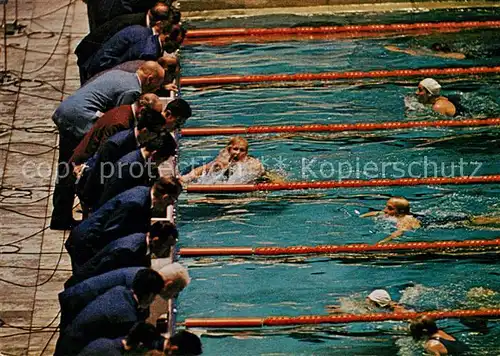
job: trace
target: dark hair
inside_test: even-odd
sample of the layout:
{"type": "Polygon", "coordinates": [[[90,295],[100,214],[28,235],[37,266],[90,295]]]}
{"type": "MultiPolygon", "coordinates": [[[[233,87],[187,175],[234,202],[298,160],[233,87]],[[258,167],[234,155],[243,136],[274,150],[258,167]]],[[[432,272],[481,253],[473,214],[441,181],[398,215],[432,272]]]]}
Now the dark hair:
{"type": "Polygon", "coordinates": [[[138,322],[131,328],[128,334],[125,339],[128,346],[135,348],[142,343],[146,348],[150,349],[155,341],[160,335],[156,329],[154,325],[144,322],[138,322]]]}
{"type": "Polygon", "coordinates": [[[182,190],[182,186],[178,178],[172,177],[163,176],[159,178],[154,182],[154,188],[153,192],[156,197],[161,197],[164,195],[168,195],[172,197],[176,197],[180,194],[182,190]]]}
{"type": "Polygon", "coordinates": [[[170,111],[173,116],[177,117],[181,117],[185,119],[189,118],[192,114],[192,111],[190,106],[184,99],[178,98],[173,100],[168,103],[165,109],[166,110],[170,111]]]}
{"type": "Polygon", "coordinates": [[[156,111],[151,108],[145,107],[140,112],[137,118],[137,129],[140,130],[145,128],[149,131],[158,133],[162,131],[166,123],[164,117],[161,112],[156,111]]]}
{"type": "Polygon", "coordinates": [[[151,25],[152,25],[158,21],[169,20],[171,17],[171,6],[162,2],[158,2],[150,9],[151,15],[151,25]]]}
{"type": "Polygon", "coordinates": [[[410,329],[412,337],[416,340],[420,340],[424,335],[431,336],[439,330],[434,320],[425,315],[418,317],[410,323],[410,329]]]}
{"type": "Polygon", "coordinates": [[[143,145],[149,152],[156,151],[156,155],[165,159],[176,154],[177,144],[174,139],[170,133],[165,133],[160,136],[145,142],[143,145]]]}
{"type": "Polygon", "coordinates": [[[159,273],[149,268],[147,268],[138,271],[135,276],[132,284],[132,288],[138,299],[140,300],[147,296],[151,294],[158,294],[164,287],[164,283],[163,279],[159,273]]]}
{"type": "Polygon", "coordinates": [[[151,238],[158,237],[161,239],[165,238],[165,239],[169,237],[169,236],[173,236],[176,240],[178,237],[178,231],[175,225],[172,223],[168,221],[158,221],[151,225],[149,232],[150,232],[150,236],[151,238]]]}
{"type": "Polygon", "coordinates": [[[169,35],[169,39],[177,43],[177,38],[178,40],[179,35],[181,35],[183,39],[186,35],[187,31],[183,26],[179,25],[174,25],[169,35]]]}
{"type": "Polygon", "coordinates": [[[179,23],[181,19],[181,12],[177,9],[173,8],[171,11],[171,21],[174,25],[179,23]]]}
{"type": "Polygon", "coordinates": [[[451,52],[451,48],[446,44],[442,43],[433,43],[431,46],[431,48],[432,50],[446,53],[450,53],[451,52]]]}
{"type": "Polygon", "coordinates": [[[200,355],[202,352],[202,346],[200,338],[196,335],[187,331],[183,330],[178,332],[169,338],[170,345],[174,345],[179,348],[173,353],[176,355],[200,355]]]}

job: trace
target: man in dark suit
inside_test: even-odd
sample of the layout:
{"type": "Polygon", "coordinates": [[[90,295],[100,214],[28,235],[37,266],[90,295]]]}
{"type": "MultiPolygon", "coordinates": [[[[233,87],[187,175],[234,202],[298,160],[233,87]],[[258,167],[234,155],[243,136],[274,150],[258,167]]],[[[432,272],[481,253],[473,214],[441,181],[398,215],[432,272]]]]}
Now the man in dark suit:
{"type": "Polygon", "coordinates": [[[147,318],[149,305],[164,287],[164,282],[159,273],[150,269],[146,269],[137,272],[131,289],[121,286],[114,287],[98,297],[84,308],[62,332],[56,346],[55,355],[75,355],[89,343],[101,337],[116,338],[126,334],[138,322],[143,321],[147,318]]]}
{"type": "Polygon", "coordinates": [[[161,112],[163,108],[158,96],[152,93],[148,93],[141,96],[137,101],[130,105],[122,105],[114,108],[108,111],[95,122],[91,129],[84,137],[80,143],[75,149],[70,161],[74,166],[79,166],[84,163],[95,154],[102,145],[106,142],[109,137],[113,136],[117,132],[129,129],[134,128],[141,117],[142,109],[151,110],[161,112]]]}
{"type": "Polygon", "coordinates": [[[110,199],[124,191],[139,185],[143,185],[147,186],[159,176],[158,166],[176,153],[177,145],[171,134],[167,132],[161,136],[146,142],[140,148],[125,155],[114,164],[111,174],[103,177],[103,190],[96,208],[98,208],[110,199]]]}
{"type": "Polygon", "coordinates": [[[146,27],[153,27],[158,21],[169,20],[171,14],[169,6],[162,2],[158,2],[146,13],[142,12],[122,15],[113,18],[103,24],[92,31],[80,41],[74,52],[78,58],[77,64],[80,66],[93,54],[99,50],[101,46],[115,34],[121,30],[129,26],[138,25],[146,27]]]}
{"type": "MultiPolygon", "coordinates": [[[[118,16],[126,14],[139,13],[145,14],[149,9],[153,7],[158,0],[87,0],[87,13],[88,15],[90,32],[92,32],[100,26],[118,16]]],[[[170,0],[164,0],[164,4],[170,8],[172,1],[170,0]]]]}
{"type": "MultiPolygon", "coordinates": [[[[59,301],[61,309],[61,330],[63,330],[78,314],[83,308],[99,296],[115,286],[124,286],[128,288],[132,288],[132,284],[137,272],[147,267],[129,267],[115,270],[87,279],[59,293],[59,301]]],[[[164,287],[160,294],[161,297],[167,300],[176,296],[190,283],[190,278],[187,269],[178,263],[170,263],[158,269],[163,279],[164,283],[164,287]]]]}
{"type": "Polygon", "coordinates": [[[166,122],[164,116],[156,111],[147,109],[142,111],[138,117],[137,126],[128,130],[121,131],[112,136],[102,145],[94,156],[86,162],[87,167],[82,172],[78,182],[77,193],[82,203],[88,208],[92,209],[99,202],[103,189],[104,177],[109,177],[114,163],[124,155],[137,149],[142,144],[160,135],[165,128],[166,122]]]}
{"type": "Polygon", "coordinates": [[[107,202],[89,217],[73,229],[65,243],[66,248],[71,257],[73,267],[81,265],[87,261],[101,249],[106,246],[109,242],[132,233],[148,231],[149,224],[152,216],[165,216],[167,206],[173,203],[180,194],[182,187],[177,178],[161,177],[151,187],[137,186],[122,193],[107,202]]]}
{"type": "Polygon", "coordinates": [[[77,268],[73,269],[73,275],[65,284],[66,289],[80,282],[92,277],[117,269],[128,267],[138,266],[151,267],[151,257],[164,258],[169,256],[171,247],[175,244],[178,236],[177,230],[173,224],[165,221],[161,221],[152,225],[149,233],[136,233],[123,237],[111,242],[85,263],[77,268]]]}
{"type": "Polygon", "coordinates": [[[137,25],[129,26],[121,30],[104,43],[100,49],[79,66],[81,83],[82,85],[95,74],[125,62],[139,59],[157,61],[163,54],[163,46],[169,35],[171,28],[171,23],[168,21],[161,21],[149,28],[137,25]]]}

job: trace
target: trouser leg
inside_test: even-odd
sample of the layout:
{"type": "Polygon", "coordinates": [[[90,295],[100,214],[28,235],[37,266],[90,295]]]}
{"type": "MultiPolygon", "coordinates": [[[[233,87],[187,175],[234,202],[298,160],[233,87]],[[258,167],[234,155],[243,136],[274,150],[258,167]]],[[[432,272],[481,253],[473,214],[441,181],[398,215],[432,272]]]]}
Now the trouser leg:
{"type": "Polygon", "coordinates": [[[53,208],[51,224],[51,228],[56,229],[68,229],[72,227],[73,219],[72,211],[73,207],[75,191],[75,179],[72,172],[73,171],[72,167],[68,162],[72,155],[74,150],[79,143],[79,139],[72,134],[60,132],[59,149],[59,155],[55,188],[53,198],[53,208]]]}

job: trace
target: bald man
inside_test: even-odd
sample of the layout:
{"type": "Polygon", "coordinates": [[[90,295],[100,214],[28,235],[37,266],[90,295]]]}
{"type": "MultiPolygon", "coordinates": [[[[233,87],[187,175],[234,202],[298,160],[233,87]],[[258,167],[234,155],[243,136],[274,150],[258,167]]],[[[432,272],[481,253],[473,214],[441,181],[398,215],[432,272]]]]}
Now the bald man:
{"type": "Polygon", "coordinates": [[[143,93],[155,92],[164,81],[165,70],[156,61],[147,61],[134,74],[118,70],[109,72],[90,83],[82,87],[63,101],[53,114],[52,118],[59,130],[59,152],[58,171],[53,200],[54,208],[50,228],[56,230],[63,230],[72,228],[75,224],[72,214],[74,191],[74,183],[72,179],[73,167],[68,163],[76,147],[90,129],[95,121],[107,111],[117,106],[131,104],[143,93]]]}

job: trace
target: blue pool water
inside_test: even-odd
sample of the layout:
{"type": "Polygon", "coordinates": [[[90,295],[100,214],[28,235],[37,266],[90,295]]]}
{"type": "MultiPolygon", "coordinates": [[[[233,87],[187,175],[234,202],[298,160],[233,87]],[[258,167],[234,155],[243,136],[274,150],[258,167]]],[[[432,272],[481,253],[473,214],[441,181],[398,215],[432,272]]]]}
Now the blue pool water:
{"type": "MultiPolygon", "coordinates": [[[[246,258],[184,258],[180,261],[189,266],[192,282],[178,300],[178,321],[190,317],[211,317],[325,314],[325,305],[338,304],[340,300],[361,300],[374,288],[387,288],[393,297],[416,310],[457,309],[500,305],[499,295],[480,301],[467,299],[467,291],[474,287],[486,287],[500,292],[500,282],[496,255],[454,256],[369,259],[338,259],[330,257],[246,258]]],[[[202,202],[207,196],[196,194],[185,195],[180,199],[178,221],[181,234],[180,247],[209,246],[273,246],[366,243],[375,243],[395,230],[388,222],[358,217],[364,212],[382,209],[388,196],[403,195],[412,203],[412,211],[421,217],[424,227],[400,237],[400,241],[491,239],[499,236],[499,228],[472,227],[464,222],[468,216],[499,213],[500,185],[488,185],[395,187],[262,193],[247,195],[209,195],[217,204],[202,202]]],[[[294,181],[415,177],[430,176],[486,175],[498,173],[499,128],[461,128],[362,133],[279,135],[250,136],[250,154],[262,160],[266,168],[294,181]]],[[[354,83],[327,83],[322,85],[183,89],[183,97],[191,103],[195,113],[186,126],[264,125],[421,120],[437,118],[429,109],[419,106],[412,97],[418,78],[404,80],[361,81],[354,83]]],[[[219,47],[195,46],[183,50],[183,75],[287,73],[456,66],[495,65],[499,59],[494,57],[478,57],[461,61],[428,57],[414,57],[386,51],[384,45],[412,46],[434,40],[424,37],[382,39],[276,43],[268,44],[237,44],[219,47]]],[[[207,330],[202,337],[205,355],[420,355],[422,350],[408,336],[405,323],[388,322],[330,326],[313,326],[255,330],[207,330]]],[[[442,81],[445,95],[460,95],[471,117],[497,117],[500,111],[498,78],[493,75],[480,78],[447,78],[442,81]]],[[[438,324],[470,345],[476,354],[499,355],[500,324],[492,322],[488,334],[475,333],[455,320],[444,320],[438,324]]],[[[211,160],[226,143],[229,137],[181,138],[180,165],[182,171],[211,160]]],[[[444,35],[447,41],[462,44],[460,34],[444,35]]]]}

